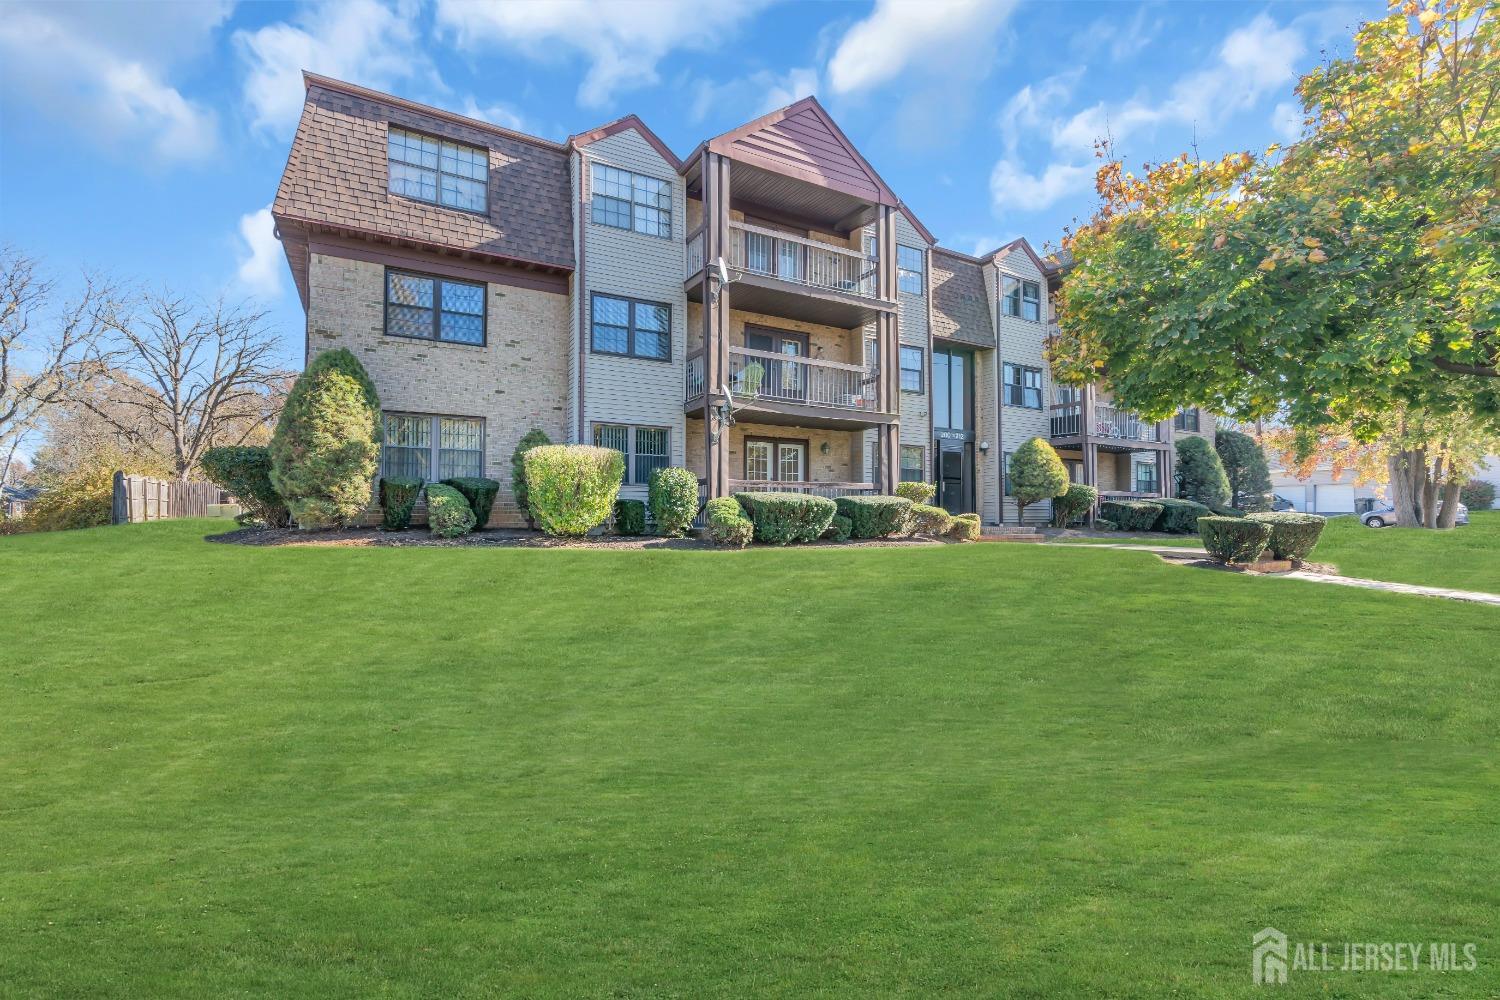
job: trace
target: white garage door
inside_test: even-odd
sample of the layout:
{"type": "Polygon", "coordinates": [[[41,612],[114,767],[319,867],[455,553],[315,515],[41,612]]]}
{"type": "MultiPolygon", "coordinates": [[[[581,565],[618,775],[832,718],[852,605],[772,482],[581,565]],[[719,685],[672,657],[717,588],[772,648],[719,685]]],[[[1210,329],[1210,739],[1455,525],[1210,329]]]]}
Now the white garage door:
{"type": "Polygon", "coordinates": [[[1315,491],[1316,514],[1329,514],[1352,513],[1354,509],[1355,489],[1354,485],[1317,485],[1315,491]]]}
{"type": "Polygon", "coordinates": [[[1274,493],[1293,504],[1297,511],[1306,512],[1307,508],[1306,499],[1308,487],[1300,486],[1291,486],[1275,487],[1274,493]]]}

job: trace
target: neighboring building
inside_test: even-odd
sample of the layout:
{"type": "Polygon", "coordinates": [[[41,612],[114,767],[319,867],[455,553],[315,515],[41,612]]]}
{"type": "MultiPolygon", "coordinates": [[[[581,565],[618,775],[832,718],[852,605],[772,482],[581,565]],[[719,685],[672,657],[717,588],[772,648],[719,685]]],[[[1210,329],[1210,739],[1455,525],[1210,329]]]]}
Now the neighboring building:
{"type": "Polygon", "coordinates": [[[1495,487],[1496,495],[1495,507],[1500,508],[1500,455],[1489,455],[1483,460],[1473,476],[1473,480],[1488,482],[1495,487]]]}
{"type": "MultiPolygon", "coordinates": [[[[307,316],[307,356],[338,347],[351,349],[371,373],[386,416],[383,473],[425,476],[488,475],[504,484],[491,523],[518,523],[508,476],[513,446],[533,426],[559,441],[613,446],[627,456],[624,495],[643,496],[652,469],[681,464],[698,474],[705,497],[752,487],[840,494],[890,492],[901,478],[936,481],[943,506],[1013,523],[1017,511],[1002,489],[1004,459],[1030,436],[1050,437],[1078,478],[1109,492],[1156,495],[1170,483],[1174,434],[1213,432],[1205,414],[1200,428],[1145,425],[1111,408],[1103,391],[1053,389],[1045,354],[1061,267],[1044,262],[1023,239],[978,258],[942,248],[812,97],[704,142],[682,161],[634,115],[556,143],[308,73],[306,104],[272,210],[307,316]]],[[[1051,516],[1041,503],[1027,509],[1028,520],[1051,516]]]]}
{"type": "Polygon", "coordinates": [[[31,504],[40,494],[41,490],[35,487],[17,486],[0,486],[0,513],[7,519],[20,518],[25,516],[29,509],[31,504]]]}
{"type": "Polygon", "coordinates": [[[1298,479],[1287,469],[1272,466],[1270,473],[1273,494],[1290,503],[1296,511],[1326,515],[1349,514],[1358,510],[1357,500],[1378,497],[1376,487],[1356,484],[1352,475],[1347,470],[1335,477],[1331,465],[1325,464],[1316,468],[1307,479],[1298,479]]]}

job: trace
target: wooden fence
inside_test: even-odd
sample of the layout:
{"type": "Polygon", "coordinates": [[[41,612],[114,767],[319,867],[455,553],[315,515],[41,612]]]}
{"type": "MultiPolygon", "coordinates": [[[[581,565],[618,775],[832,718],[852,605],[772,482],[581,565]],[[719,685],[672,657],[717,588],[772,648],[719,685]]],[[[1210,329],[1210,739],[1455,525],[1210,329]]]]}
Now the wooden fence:
{"type": "Polygon", "coordinates": [[[113,482],[112,524],[133,523],[183,517],[203,517],[209,515],[208,505],[225,503],[227,499],[222,490],[210,483],[202,482],[181,483],[144,476],[129,475],[117,470],[113,482]]]}

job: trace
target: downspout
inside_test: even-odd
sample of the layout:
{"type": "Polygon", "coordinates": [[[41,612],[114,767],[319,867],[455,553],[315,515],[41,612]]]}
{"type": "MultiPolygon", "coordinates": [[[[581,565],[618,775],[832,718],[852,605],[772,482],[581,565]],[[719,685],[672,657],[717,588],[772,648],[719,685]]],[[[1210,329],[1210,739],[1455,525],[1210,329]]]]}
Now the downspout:
{"type": "Polygon", "coordinates": [[[576,419],[576,442],[585,445],[585,393],[586,326],[585,322],[587,297],[586,276],[586,243],[588,194],[587,190],[588,178],[587,161],[580,149],[577,154],[579,165],[579,193],[577,213],[578,235],[577,239],[578,253],[575,272],[575,286],[577,293],[578,334],[577,339],[578,362],[577,375],[577,387],[578,401],[576,419]]]}

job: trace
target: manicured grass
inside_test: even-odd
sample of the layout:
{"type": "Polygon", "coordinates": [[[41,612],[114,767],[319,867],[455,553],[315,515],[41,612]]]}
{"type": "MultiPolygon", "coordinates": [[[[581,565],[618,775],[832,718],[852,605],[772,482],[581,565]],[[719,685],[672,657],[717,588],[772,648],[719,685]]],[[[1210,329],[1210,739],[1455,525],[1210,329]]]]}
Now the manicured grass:
{"type": "Polygon", "coordinates": [[[1188,535],[1111,533],[1103,536],[1090,536],[1058,537],[1051,540],[1051,544],[1090,545],[1116,545],[1120,544],[1186,547],[1201,548],[1201,539],[1196,535],[1188,535]]]}
{"type": "Polygon", "coordinates": [[[4,669],[0,676],[0,993],[19,996],[791,996],[1250,997],[1250,935],[1268,924],[1306,942],[1475,941],[1481,966],[1469,973],[1297,973],[1277,996],[1468,997],[1500,993],[1500,692],[1494,608],[1172,567],[1147,554],[1016,545],[738,552],[308,548],[256,549],[202,543],[210,522],[185,522],[0,539],[4,669]]]}
{"type": "Polygon", "coordinates": [[[1334,564],[1346,575],[1398,582],[1500,593],[1500,511],[1472,511],[1469,525],[1442,532],[1396,528],[1374,529],[1364,527],[1355,517],[1331,518],[1311,559],[1334,564]]]}

